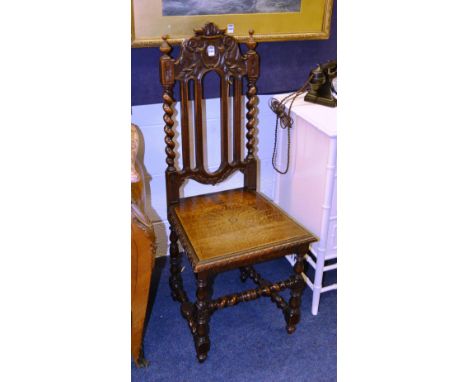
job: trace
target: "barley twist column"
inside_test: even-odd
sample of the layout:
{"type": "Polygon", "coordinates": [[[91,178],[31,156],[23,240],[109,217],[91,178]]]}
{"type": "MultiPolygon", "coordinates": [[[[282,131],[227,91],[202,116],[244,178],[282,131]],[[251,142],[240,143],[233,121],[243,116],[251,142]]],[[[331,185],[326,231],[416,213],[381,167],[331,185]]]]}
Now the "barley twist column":
{"type": "Polygon", "coordinates": [[[254,159],[254,147],[255,139],[254,135],[255,121],[257,113],[257,90],[256,83],[258,76],[258,56],[255,50],[257,44],[253,38],[253,30],[249,30],[249,39],[246,43],[249,49],[246,55],[248,84],[247,87],[247,111],[246,115],[247,121],[246,127],[247,131],[246,136],[247,140],[246,144],[247,152],[246,160],[254,159]]]}
{"type": "Polygon", "coordinates": [[[167,171],[171,172],[176,171],[174,164],[175,157],[176,155],[174,151],[175,145],[173,138],[175,134],[172,128],[173,128],[174,122],[172,118],[173,112],[172,107],[173,101],[172,89],[169,87],[165,87],[163,95],[163,106],[164,114],[163,118],[165,123],[164,129],[165,133],[165,140],[166,146],[165,150],[166,154],[167,171]]]}
{"type": "Polygon", "coordinates": [[[171,52],[172,48],[167,41],[168,36],[162,36],[163,42],[160,48],[160,50],[163,54],[160,59],[160,77],[163,88],[163,106],[164,114],[163,118],[165,123],[164,129],[165,133],[166,153],[166,162],[168,166],[165,172],[175,172],[176,170],[174,165],[175,155],[174,149],[175,147],[173,140],[175,134],[173,130],[174,122],[172,118],[173,112],[172,106],[174,102],[173,96],[174,76],[174,61],[169,54],[171,52]]]}

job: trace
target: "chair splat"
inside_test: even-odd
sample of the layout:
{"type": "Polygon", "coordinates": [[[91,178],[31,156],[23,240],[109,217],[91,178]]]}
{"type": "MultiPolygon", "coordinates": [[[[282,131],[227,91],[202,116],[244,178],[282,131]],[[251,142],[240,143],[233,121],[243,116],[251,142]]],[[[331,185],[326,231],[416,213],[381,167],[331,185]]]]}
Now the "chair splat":
{"type": "Polygon", "coordinates": [[[163,54],[160,59],[160,76],[164,91],[163,101],[167,163],[166,178],[172,185],[167,187],[167,199],[169,204],[177,203],[179,199],[179,189],[185,179],[192,179],[205,184],[216,184],[221,182],[238,169],[244,173],[244,183],[249,189],[256,190],[256,167],[254,127],[257,112],[256,81],[258,77],[258,60],[252,30],[247,45],[249,49],[246,54],[242,55],[237,42],[233,37],[225,34],[225,30],[217,28],[213,23],[207,23],[204,28],[195,30],[195,35],[182,43],[180,56],[176,59],[170,56],[171,48],[167,36],[163,36],[163,43],[160,49],[163,54]],[[221,161],[218,169],[214,172],[209,172],[204,163],[205,153],[207,149],[203,136],[203,78],[209,72],[215,72],[220,78],[220,97],[221,161]],[[176,81],[180,83],[181,104],[182,170],[175,167],[175,147],[173,125],[173,87],[176,81]],[[247,80],[246,146],[248,154],[242,159],[243,151],[241,145],[242,123],[242,82],[245,76],[247,80]],[[193,101],[194,105],[194,142],[190,141],[189,135],[190,125],[190,96],[189,81],[193,81],[194,85],[193,101]],[[231,86],[234,94],[232,120],[233,131],[231,138],[229,115],[230,105],[229,97],[231,86]],[[195,167],[190,166],[192,154],[195,158],[195,167]],[[229,162],[229,151],[231,145],[233,159],[229,162]]]}

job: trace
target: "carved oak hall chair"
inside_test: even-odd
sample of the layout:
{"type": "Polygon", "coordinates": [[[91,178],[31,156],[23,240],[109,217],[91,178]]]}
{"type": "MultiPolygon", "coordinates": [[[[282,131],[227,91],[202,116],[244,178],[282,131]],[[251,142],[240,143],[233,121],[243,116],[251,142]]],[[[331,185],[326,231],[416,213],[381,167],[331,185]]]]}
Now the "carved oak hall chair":
{"type": "Polygon", "coordinates": [[[254,134],[256,107],[256,82],[259,71],[259,62],[252,30],[247,44],[248,51],[242,56],[236,40],[209,22],[201,29],[195,30],[195,35],[182,43],[180,57],[174,60],[169,54],[172,49],[164,35],[161,47],[160,77],[163,88],[163,101],[167,161],[166,178],[168,217],[170,225],[170,283],[173,299],[180,301],[182,315],[187,320],[194,339],[197,357],[200,362],[204,361],[210,348],[209,329],[209,319],[214,311],[264,296],[269,297],[284,313],[287,332],[292,334],[300,318],[300,305],[304,282],[301,276],[304,257],[311,243],[318,240],[315,236],[286,215],[283,211],[257,191],[257,164],[254,134]],[[204,164],[203,118],[202,95],[204,75],[212,70],[220,76],[221,108],[221,164],[215,172],[208,172],[204,164]],[[191,197],[180,198],[179,189],[185,180],[192,179],[201,183],[216,185],[238,169],[244,174],[244,187],[236,189],[191,197]],[[239,267],[242,281],[251,278],[259,287],[212,300],[212,281],[214,274],[239,267]],[[251,265],[294,253],[298,255],[293,274],[289,279],[274,283],[264,280],[251,265]],[[173,86],[179,81],[181,99],[180,114],[183,168],[178,170],[175,166],[175,152],[173,110],[173,86]],[[197,287],[195,304],[190,302],[183,288],[178,241],[182,244],[196,277],[197,287]],[[241,136],[242,132],[242,78],[247,76],[246,155],[242,160],[241,136]],[[189,81],[193,81],[194,93],[194,145],[189,140],[189,81]],[[229,136],[229,115],[228,111],[230,87],[233,87],[232,140],[229,136]],[[289,302],[285,301],[279,292],[287,288],[291,290],[289,302]],[[192,150],[194,150],[195,164],[191,165],[192,150]],[[230,142],[232,149],[232,160],[228,155],[230,142]]]}

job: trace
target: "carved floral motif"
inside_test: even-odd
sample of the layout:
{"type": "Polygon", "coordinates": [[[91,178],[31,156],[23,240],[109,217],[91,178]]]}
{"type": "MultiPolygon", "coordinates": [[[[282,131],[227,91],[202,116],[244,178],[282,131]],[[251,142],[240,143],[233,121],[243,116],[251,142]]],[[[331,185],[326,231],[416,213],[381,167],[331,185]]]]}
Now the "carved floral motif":
{"type": "Polygon", "coordinates": [[[215,24],[210,22],[210,23],[205,24],[205,26],[194,30],[195,34],[195,35],[208,36],[215,36],[223,34],[225,34],[226,29],[219,29],[215,24]]]}
{"type": "Polygon", "coordinates": [[[225,35],[225,30],[219,30],[214,24],[209,23],[203,29],[197,30],[195,36],[183,42],[181,51],[181,55],[175,63],[175,79],[185,81],[192,79],[201,78],[208,70],[214,70],[223,75],[228,81],[230,76],[238,77],[246,74],[246,66],[245,59],[241,54],[240,50],[236,41],[232,36],[225,35]]]}

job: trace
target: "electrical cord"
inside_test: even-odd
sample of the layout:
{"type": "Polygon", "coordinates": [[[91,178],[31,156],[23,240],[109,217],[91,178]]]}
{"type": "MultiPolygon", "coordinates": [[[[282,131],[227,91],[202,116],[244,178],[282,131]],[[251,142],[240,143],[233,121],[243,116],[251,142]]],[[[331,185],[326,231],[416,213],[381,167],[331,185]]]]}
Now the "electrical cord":
{"type": "Polygon", "coordinates": [[[270,98],[269,103],[269,107],[276,115],[275,137],[274,142],[274,146],[272,158],[272,165],[275,171],[281,174],[285,174],[288,172],[290,163],[290,147],[291,143],[290,130],[293,125],[293,121],[290,116],[292,107],[297,97],[307,91],[309,86],[310,81],[312,78],[313,74],[311,74],[305,83],[296,91],[286,96],[280,101],[274,98],[270,98]],[[285,170],[280,170],[277,164],[277,148],[278,126],[279,126],[283,129],[287,129],[288,137],[287,162],[285,170]],[[292,100],[287,111],[286,110],[286,103],[292,100]]]}

